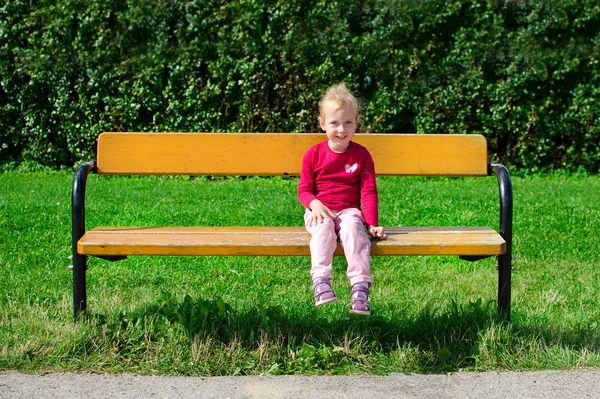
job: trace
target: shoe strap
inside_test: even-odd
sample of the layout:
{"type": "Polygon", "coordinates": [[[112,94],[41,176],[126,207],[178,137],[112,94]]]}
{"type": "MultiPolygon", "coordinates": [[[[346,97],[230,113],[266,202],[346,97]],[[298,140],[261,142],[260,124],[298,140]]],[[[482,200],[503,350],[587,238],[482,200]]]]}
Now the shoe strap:
{"type": "Polygon", "coordinates": [[[314,281],[312,287],[313,290],[317,287],[323,284],[324,284],[331,289],[331,287],[330,280],[323,278],[319,278],[315,280],[314,281]]]}
{"type": "Polygon", "coordinates": [[[358,284],[355,284],[352,288],[352,293],[359,292],[365,293],[367,296],[370,293],[369,288],[363,286],[358,284]]]}
{"type": "Polygon", "coordinates": [[[358,285],[356,285],[352,287],[352,295],[351,293],[352,302],[362,302],[368,305],[369,303],[369,288],[358,285]]]}

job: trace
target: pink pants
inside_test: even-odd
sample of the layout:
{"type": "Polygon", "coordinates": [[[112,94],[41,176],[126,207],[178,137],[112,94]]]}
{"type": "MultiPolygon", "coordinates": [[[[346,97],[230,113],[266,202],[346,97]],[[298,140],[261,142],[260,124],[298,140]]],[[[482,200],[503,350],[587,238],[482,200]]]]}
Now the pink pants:
{"type": "Polygon", "coordinates": [[[360,282],[367,282],[370,287],[372,280],[370,273],[370,260],[371,242],[368,234],[365,229],[365,224],[362,212],[358,209],[348,209],[340,211],[334,211],[337,217],[333,220],[328,218],[316,226],[309,226],[311,212],[307,209],[304,216],[306,230],[311,234],[310,246],[311,258],[311,275],[313,280],[317,278],[332,279],[332,267],[333,255],[339,241],[343,248],[348,265],[347,270],[347,276],[352,286],[360,282]]]}

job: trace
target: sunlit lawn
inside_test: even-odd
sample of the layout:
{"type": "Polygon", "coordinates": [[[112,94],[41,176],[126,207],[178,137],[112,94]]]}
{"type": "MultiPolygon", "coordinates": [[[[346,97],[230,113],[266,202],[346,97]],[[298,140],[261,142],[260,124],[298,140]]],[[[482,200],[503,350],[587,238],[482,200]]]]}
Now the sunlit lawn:
{"type": "MultiPolygon", "coordinates": [[[[88,313],[76,327],[72,319],[72,275],[69,269],[71,172],[27,174],[0,173],[0,368],[25,371],[68,370],[195,375],[272,374],[328,374],[410,372],[439,372],[470,370],[600,367],[600,291],[600,178],[552,176],[514,178],[514,262],[511,322],[504,322],[496,316],[497,277],[495,258],[469,263],[453,257],[373,257],[372,317],[349,316],[349,291],[343,258],[336,259],[334,285],[340,302],[315,310],[310,285],[308,257],[133,257],[113,263],[93,258],[88,262],[88,313]]],[[[302,225],[302,209],[296,198],[297,179],[291,178],[208,179],[204,178],[110,177],[91,175],[88,182],[87,223],[89,228],[100,225],[302,225]]],[[[380,212],[383,225],[485,225],[498,228],[498,185],[493,178],[379,178],[380,212]]]]}

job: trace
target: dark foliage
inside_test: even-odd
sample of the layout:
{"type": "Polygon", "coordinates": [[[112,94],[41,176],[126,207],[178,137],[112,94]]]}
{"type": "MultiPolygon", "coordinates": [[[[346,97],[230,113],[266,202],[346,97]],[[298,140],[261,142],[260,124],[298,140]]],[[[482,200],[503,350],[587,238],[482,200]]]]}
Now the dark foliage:
{"type": "Polygon", "coordinates": [[[598,172],[600,164],[600,10],[597,0],[478,0],[252,0],[152,0],[126,1],[104,0],[40,1],[8,0],[0,8],[0,164],[9,167],[25,161],[53,167],[68,166],[92,158],[96,136],[103,131],[205,131],[296,132],[317,131],[316,104],[324,89],[334,82],[347,81],[367,104],[364,130],[371,132],[482,133],[490,140],[490,158],[524,171],[555,170],[598,172]]]}

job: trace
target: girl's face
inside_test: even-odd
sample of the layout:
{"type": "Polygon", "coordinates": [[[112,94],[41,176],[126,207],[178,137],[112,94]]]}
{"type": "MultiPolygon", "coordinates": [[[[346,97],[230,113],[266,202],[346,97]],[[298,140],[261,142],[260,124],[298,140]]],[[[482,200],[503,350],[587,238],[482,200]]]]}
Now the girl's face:
{"type": "Polygon", "coordinates": [[[348,147],[350,142],[355,135],[356,127],[356,111],[353,107],[347,106],[337,108],[334,106],[329,106],[324,108],[324,115],[318,118],[321,127],[326,133],[330,149],[336,152],[344,152],[348,147]]]}

